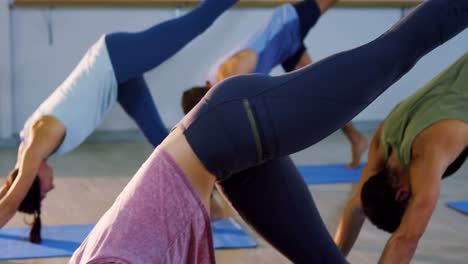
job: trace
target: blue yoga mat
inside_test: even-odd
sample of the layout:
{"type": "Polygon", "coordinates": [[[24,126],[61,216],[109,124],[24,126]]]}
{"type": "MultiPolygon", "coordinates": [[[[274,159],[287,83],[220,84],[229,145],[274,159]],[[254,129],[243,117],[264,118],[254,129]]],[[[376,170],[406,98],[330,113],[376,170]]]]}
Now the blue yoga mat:
{"type": "Polygon", "coordinates": [[[328,165],[316,165],[298,166],[298,170],[303,176],[307,184],[323,184],[346,183],[355,183],[359,181],[362,170],[364,166],[363,164],[358,168],[348,168],[343,164],[332,164],[328,165]]]}
{"type": "MultiPolygon", "coordinates": [[[[10,228],[0,229],[0,260],[60,257],[67,257],[71,256],[92,229],[94,225],[62,225],[60,226],[49,226],[43,227],[42,232],[43,243],[39,244],[33,244],[28,241],[29,227],[10,228]]],[[[254,239],[247,234],[233,219],[222,219],[212,223],[214,244],[216,249],[227,248],[251,248],[257,245],[254,239]]]]}
{"type": "Polygon", "coordinates": [[[243,230],[241,226],[232,218],[226,218],[213,222],[212,221],[212,226],[214,245],[215,249],[224,249],[247,248],[253,248],[257,246],[256,241],[243,230]]]}
{"type": "Polygon", "coordinates": [[[463,213],[468,214],[468,201],[451,201],[453,202],[448,202],[447,205],[452,208],[463,213]]]}

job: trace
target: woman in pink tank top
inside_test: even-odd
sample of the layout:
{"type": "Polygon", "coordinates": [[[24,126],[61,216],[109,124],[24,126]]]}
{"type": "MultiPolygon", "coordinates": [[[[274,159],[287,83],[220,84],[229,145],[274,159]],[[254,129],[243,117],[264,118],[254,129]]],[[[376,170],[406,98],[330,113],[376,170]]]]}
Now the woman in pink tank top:
{"type": "Polygon", "coordinates": [[[114,263],[130,264],[163,263],[215,263],[211,232],[210,220],[205,206],[181,169],[166,151],[159,146],[143,165],[101,219],[72,257],[69,263],[86,263],[91,264],[114,263]]]}

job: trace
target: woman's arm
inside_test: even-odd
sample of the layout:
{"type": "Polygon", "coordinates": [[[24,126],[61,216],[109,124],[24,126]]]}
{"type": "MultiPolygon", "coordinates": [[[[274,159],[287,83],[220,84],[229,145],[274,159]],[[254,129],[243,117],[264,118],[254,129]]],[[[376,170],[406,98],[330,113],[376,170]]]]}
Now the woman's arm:
{"type": "MultiPolygon", "coordinates": [[[[21,159],[22,154],[24,150],[23,143],[20,143],[19,148],[18,146],[17,161],[15,167],[14,167],[15,169],[18,168],[20,159],[21,159]]],[[[8,191],[9,188],[8,188],[5,183],[1,188],[0,191],[0,202],[4,196],[5,196],[8,191]]]]}
{"type": "Polygon", "coordinates": [[[24,198],[29,190],[36,176],[37,171],[43,159],[41,153],[40,149],[37,145],[32,143],[30,146],[25,149],[24,154],[20,163],[19,172],[18,176],[11,186],[6,192],[0,201],[0,227],[3,226],[13,217],[21,202],[24,198]]]}
{"type": "Polygon", "coordinates": [[[300,69],[309,65],[313,62],[306,49],[302,55],[295,67],[294,70],[296,70],[300,69]]]}
{"type": "Polygon", "coordinates": [[[432,158],[430,159],[422,159],[412,165],[410,171],[412,196],[404,215],[401,224],[388,241],[386,245],[382,256],[379,263],[409,263],[415,252],[419,240],[423,235],[435,208],[438,200],[441,181],[441,177],[447,165],[441,165],[445,162],[432,158]]]}
{"type": "Polygon", "coordinates": [[[365,219],[365,216],[362,209],[360,199],[356,192],[348,202],[343,210],[335,235],[334,239],[336,244],[345,257],[347,256],[351,250],[359,234],[365,219]]]}
{"type": "Polygon", "coordinates": [[[380,137],[382,128],[382,124],[381,124],[374,135],[369,148],[368,161],[362,172],[361,178],[355,191],[351,198],[346,205],[341,216],[334,239],[338,247],[343,254],[347,256],[352,248],[359,234],[365,219],[365,216],[362,209],[361,200],[361,190],[366,181],[377,173],[385,164],[382,155],[380,145],[380,137]]]}
{"type": "Polygon", "coordinates": [[[8,190],[7,186],[5,184],[1,187],[0,192],[0,200],[4,197],[8,190]]]}
{"type": "Polygon", "coordinates": [[[257,61],[257,55],[255,51],[251,50],[242,50],[234,55],[228,59],[219,67],[217,75],[217,82],[220,82],[227,78],[238,75],[247,74],[252,73],[256,67],[257,61]]]}
{"type": "Polygon", "coordinates": [[[410,171],[411,198],[400,225],[388,241],[386,245],[382,256],[379,263],[409,263],[415,252],[419,241],[426,229],[438,200],[442,175],[450,164],[458,157],[467,146],[468,142],[468,132],[467,125],[459,121],[444,121],[438,123],[420,134],[413,145],[411,166],[410,171]]]}
{"type": "Polygon", "coordinates": [[[41,163],[48,158],[51,153],[60,145],[65,134],[65,128],[58,120],[52,117],[44,117],[36,122],[31,129],[31,136],[29,146],[20,148],[19,157],[17,162],[19,171],[16,179],[8,190],[5,189],[5,185],[2,189],[3,196],[0,200],[0,227],[4,226],[13,216],[29,190],[37,174],[38,169],[41,163]]]}

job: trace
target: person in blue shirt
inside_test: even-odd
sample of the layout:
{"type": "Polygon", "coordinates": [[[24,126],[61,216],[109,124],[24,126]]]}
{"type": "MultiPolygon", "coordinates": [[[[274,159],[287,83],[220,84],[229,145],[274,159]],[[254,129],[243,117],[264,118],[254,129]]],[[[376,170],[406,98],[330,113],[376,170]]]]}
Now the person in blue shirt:
{"type": "MultiPolygon", "coordinates": [[[[35,215],[35,223],[40,223],[40,202],[53,187],[53,170],[48,164],[48,159],[52,156],[66,153],[76,148],[95,130],[117,101],[136,123],[151,144],[155,147],[168,135],[167,129],[161,120],[147,85],[143,77],[144,73],[156,67],[174,55],[192,40],[205,31],[222,13],[235,4],[238,0],[203,0],[200,5],[185,15],[156,25],[140,32],[131,33],[119,32],[104,35],[90,48],[70,75],[38,108],[26,122],[21,133],[21,143],[19,147],[17,162],[9,176],[8,181],[0,190],[0,227],[4,226],[13,216],[18,209],[35,215]],[[31,193],[38,194],[31,199],[26,199],[31,193]],[[38,201],[32,206],[27,206],[31,200],[38,201]]],[[[33,242],[39,242],[40,224],[36,224],[31,237],[33,242]]]]}
{"type": "MultiPolygon", "coordinates": [[[[285,4],[275,9],[267,22],[256,32],[246,40],[242,42],[215,63],[208,74],[208,80],[205,86],[192,88],[183,94],[182,103],[183,109],[186,114],[203,96],[209,88],[227,78],[238,75],[253,73],[269,74],[275,66],[281,65],[285,72],[290,72],[304,67],[312,63],[311,59],[304,44],[304,39],[310,30],[324,13],[338,1],[336,0],[305,0],[292,4],[285,4]]],[[[351,144],[352,160],[347,166],[351,168],[360,167],[361,157],[368,147],[368,140],[349,122],[341,128],[351,144]]]]}

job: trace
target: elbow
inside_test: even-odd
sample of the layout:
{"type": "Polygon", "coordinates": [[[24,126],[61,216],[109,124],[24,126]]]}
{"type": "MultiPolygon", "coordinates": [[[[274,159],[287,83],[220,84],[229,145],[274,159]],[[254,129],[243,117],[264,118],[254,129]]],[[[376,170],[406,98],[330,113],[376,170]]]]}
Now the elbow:
{"type": "Polygon", "coordinates": [[[406,243],[405,243],[409,250],[412,252],[416,251],[416,249],[418,245],[420,237],[411,237],[407,239],[406,243]]]}
{"type": "Polygon", "coordinates": [[[431,195],[426,197],[420,198],[419,197],[415,199],[414,204],[414,210],[416,210],[424,214],[432,214],[436,206],[438,197],[438,194],[433,194],[431,195]]]}
{"type": "Polygon", "coordinates": [[[419,241],[423,235],[425,230],[425,225],[421,225],[415,224],[411,226],[411,227],[407,225],[403,226],[400,226],[392,236],[393,240],[398,244],[402,244],[403,245],[409,249],[415,249],[417,246],[419,241]]]}
{"type": "Polygon", "coordinates": [[[351,208],[353,215],[356,215],[354,216],[361,218],[359,219],[364,219],[365,217],[365,215],[363,209],[360,205],[361,204],[353,204],[351,208]]]}
{"type": "Polygon", "coordinates": [[[1,228],[15,215],[17,208],[16,208],[12,206],[1,206],[0,209],[0,228],[1,228]]]}
{"type": "Polygon", "coordinates": [[[402,248],[406,248],[408,251],[413,252],[415,251],[418,245],[419,240],[421,236],[420,236],[413,234],[407,234],[403,235],[395,234],[393,238],[392,237],[393,243],[394,243],[398,245],[402,248]]]}
{"type": "Polygon", "coordinates": [[[5,201],[1,204],[0,209],[0,211],[2,214],[11,215],[15,214],[19,207],[20,206],[13,203],[5,201]]]}
{"type": "Polygon", "coordinates": [[[365,215],[362,207],[360,195],[356,195],[356,193],[348,202],[344,209],[348,210],[351,213],[356,217],[363,218],[365,218],[365,215]]]}
{"type": "Polygon", "coordinates": [[[14,204],[10,204],[6,205],[2,211],[3,211],[8,215],[14,215],[16,212],[18,208],[19,207],[12,205],[14,204]]]}

